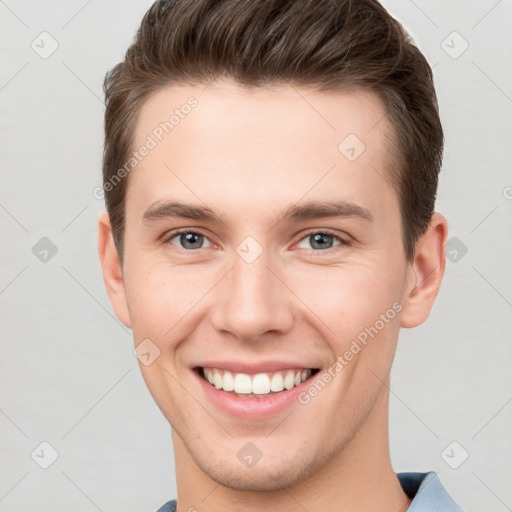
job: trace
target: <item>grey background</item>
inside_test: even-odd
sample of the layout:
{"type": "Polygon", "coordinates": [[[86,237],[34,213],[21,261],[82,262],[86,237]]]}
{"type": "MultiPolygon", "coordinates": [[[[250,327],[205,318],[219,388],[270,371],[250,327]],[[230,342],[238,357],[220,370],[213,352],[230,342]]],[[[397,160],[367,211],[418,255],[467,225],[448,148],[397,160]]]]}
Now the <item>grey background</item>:
{"type": "MultiPolygon", "coordinates": [[[[0,1],[1,176],[0,217],[2,233],[0,291],[1,336],[0,439],[0,511],[153,511],[176,494],[170,429],[146,388],[133,353],[132,335],[114,317],[104,289],[96,249],[96,220],[104,205],[92,195],[100,182],[103,111],[101,84],[105,72],[121,59],[150,1],[83,0],[34,2],[0,1]],[[47,470],[39,466],[51,463],[51,448],[40,443],[48,442],[59,454],[47,470]],[[53,38],[59,46],[47,59],[39,55],[50,50],[53,38]],[[53,252],[42,238],[47,237],[58,250],[53,252]]],[[[384,5],[404,24],[434,68],[447,144],[436,209],[446,215],[450,224],[451,256],[441,291],[429,320],[417,329],[403,330],[392,375],[390,432],[392,457],[396,470],[435,470],[454,498],[469,511],[512,511],[512,408],[511,335],[512,281],[511,277],[512,145],[512,1],[385,0],[384,5]],[[466,40],[470,47],[460,56],[466,40]]]]}

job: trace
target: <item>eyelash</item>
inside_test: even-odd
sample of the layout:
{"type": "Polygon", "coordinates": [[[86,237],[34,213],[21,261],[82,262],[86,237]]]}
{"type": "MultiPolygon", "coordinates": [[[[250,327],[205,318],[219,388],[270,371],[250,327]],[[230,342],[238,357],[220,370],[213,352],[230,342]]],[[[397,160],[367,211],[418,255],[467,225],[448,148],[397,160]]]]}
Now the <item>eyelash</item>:
{"type": "MultiPolygon", "coordinates": [[[[351,242],[342,238],[329,230],[316,230],[307,231],[297,243],[299,243],[305,239],[315,234],[327,235],[332,237],[340,243],[328,249],[311,249],[310,251],[314,254],[319,255],[332,252],[337,247],[351,245],[351,242]]],[[[191,233],[201,235],[212,243],[207,236],[200,231],[196,231],[189,229],[181,230],[174,231],[167,235],[166,236],[164,242],[170,244],[170,241],[180,235],[185,234],[189,234],[191,233]]],[[[186,249],[176,246],[181,253],[192,253],[200,249],[186,249]]]]}

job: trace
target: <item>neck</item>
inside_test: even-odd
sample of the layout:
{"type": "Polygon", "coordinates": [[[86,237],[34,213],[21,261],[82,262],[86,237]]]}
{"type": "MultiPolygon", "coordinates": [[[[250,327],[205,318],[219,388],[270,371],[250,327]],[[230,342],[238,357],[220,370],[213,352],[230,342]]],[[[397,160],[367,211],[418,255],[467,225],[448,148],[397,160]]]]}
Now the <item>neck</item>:
{"type": "Polygon", "coordinates": [[[279,510],[285,512],[343,511],[347,512],[380,511],[405,512],[410,504],[410,500],[403,491],[392,467],[389,452],[388,429],[388,404],[389,394],[386,389],[381,394],[372,412],[365,423],[345,447],[311,477],[285,489],[259,492],[238,490],[227,487],[213,480],[195,463],[183,442],[173,429],[172,433],[176,466],[178,498],[178,512],[185,512],[198,509],[202,512],[235,512],[242,509],[246,512],[253,512],[265,510],[279,510]]]}

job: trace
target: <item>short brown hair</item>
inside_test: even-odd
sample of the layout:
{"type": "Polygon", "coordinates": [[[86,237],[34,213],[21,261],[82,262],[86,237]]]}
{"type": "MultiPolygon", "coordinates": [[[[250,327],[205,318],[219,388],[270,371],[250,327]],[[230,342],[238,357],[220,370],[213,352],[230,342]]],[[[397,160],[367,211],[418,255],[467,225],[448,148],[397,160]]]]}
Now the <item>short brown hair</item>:
{"type": "Polygon", "coordinates": [[[442,164],[443,134],[431,68],[408,34],[377,0],[158,0],[145,14],[133,43],[126,52],[125,59],[106,74],[104,82],[106,101],[103,176],[106,206],[110,216],[117,249],[122,259],[127,177],[112,186],[112,179],[130,156],[135,124],[144,101],[154,92],[174,84],[205,84],[218,78],[229,77],[246,87],[262,87],[273,84],[305,86],[327,91],[345,90],[356,87],[376,92],[383,102],[394,131],[397,149],[396,164],[390,174],[399,194],[404,248],[408,259],[412,259],[418,237],[425,232],[434,211],[439,172],[442,164]]]}

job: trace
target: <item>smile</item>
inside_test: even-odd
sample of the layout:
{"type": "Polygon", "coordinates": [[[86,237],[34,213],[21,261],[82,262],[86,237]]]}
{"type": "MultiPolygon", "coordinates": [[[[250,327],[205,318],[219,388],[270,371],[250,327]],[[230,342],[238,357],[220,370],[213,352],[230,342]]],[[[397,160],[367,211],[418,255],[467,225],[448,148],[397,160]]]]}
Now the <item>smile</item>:
{"type": "Polygon", "coordinates": [[[304,382],[311,376],[318,372],[318,369],[306,368],[289,369],[271,372],[265,372],[253,374],[243,373],[237,373],[224,369],[202,367],[198,369],[200,375],[208,382],[218,390],[222,390],[236,396],[245,397],[257,397],[264,398],[294,388],[304,382]]]}

